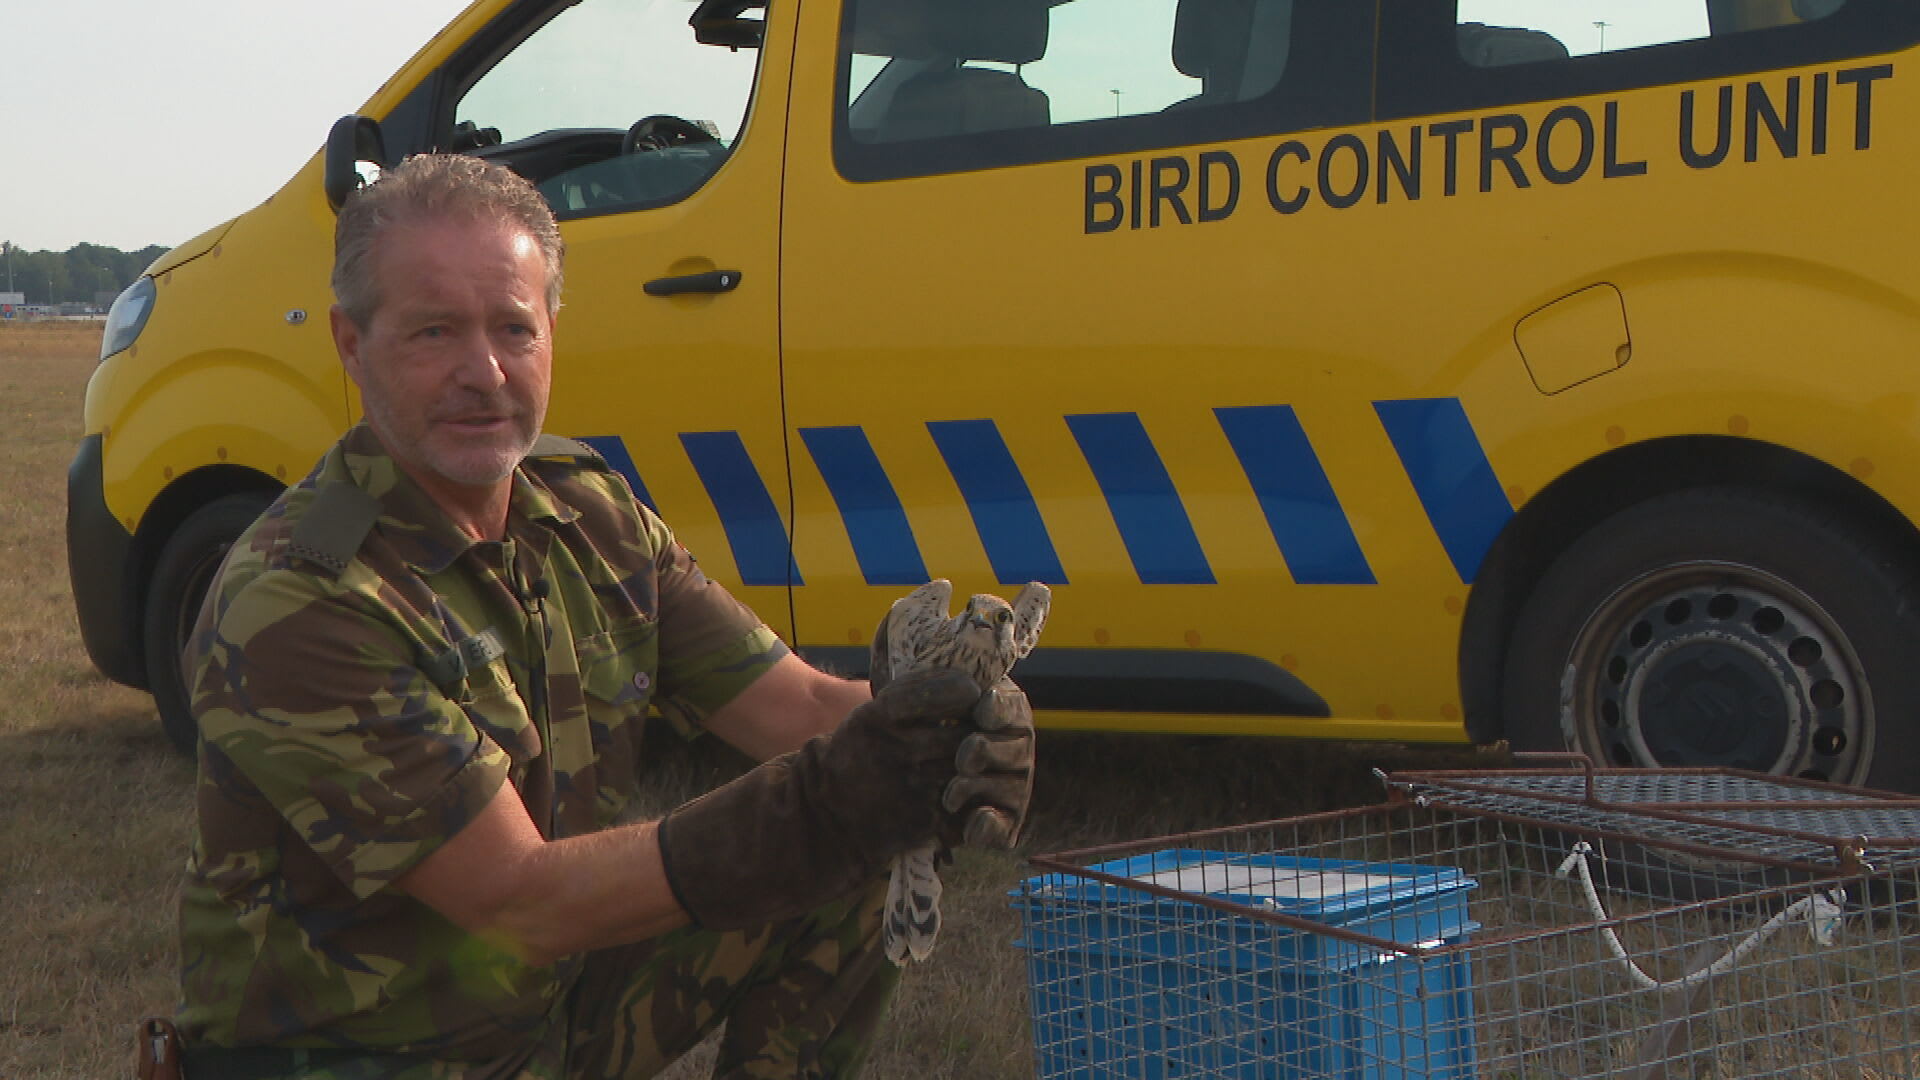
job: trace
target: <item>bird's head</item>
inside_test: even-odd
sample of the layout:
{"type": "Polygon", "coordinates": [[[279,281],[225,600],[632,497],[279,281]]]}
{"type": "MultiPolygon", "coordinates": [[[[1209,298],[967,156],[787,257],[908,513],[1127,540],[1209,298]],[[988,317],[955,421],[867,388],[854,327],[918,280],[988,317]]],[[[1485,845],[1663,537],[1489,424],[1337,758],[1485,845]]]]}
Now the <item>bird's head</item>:
{"type": "Polygon", "coordinates": [[[1004,644],[1011,641],[1013,630],[1013,610],[1005,600],[990,594],[975,594],[970,598],[962,615],[964,633],[969,637],[990,638],[997,643],[1004,644]]]}

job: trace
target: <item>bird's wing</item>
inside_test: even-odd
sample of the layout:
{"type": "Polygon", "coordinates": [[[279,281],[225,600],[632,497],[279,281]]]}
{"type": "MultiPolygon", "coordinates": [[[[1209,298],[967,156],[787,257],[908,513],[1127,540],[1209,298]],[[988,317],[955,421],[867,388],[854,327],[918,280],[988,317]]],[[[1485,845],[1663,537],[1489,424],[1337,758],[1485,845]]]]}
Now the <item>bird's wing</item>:
{"type": "Polygon", "coordinates": [[[1050,588],[1041,582],[1035,581],[1026,584],[1017,595],[1012,606],[1014,615],[1013,640],[1016,658],[1025,658],[1036,645],[1050,608],[1050,588]]]}
{"type": "Polygon", "coordinates": [[[916,588],[906,596],[894,602],[888,613],[888,648],[890,669],[895,675],[914,669],[922,662],[947,621],[952,588],[947,579],[935,579],[916,588]]]}

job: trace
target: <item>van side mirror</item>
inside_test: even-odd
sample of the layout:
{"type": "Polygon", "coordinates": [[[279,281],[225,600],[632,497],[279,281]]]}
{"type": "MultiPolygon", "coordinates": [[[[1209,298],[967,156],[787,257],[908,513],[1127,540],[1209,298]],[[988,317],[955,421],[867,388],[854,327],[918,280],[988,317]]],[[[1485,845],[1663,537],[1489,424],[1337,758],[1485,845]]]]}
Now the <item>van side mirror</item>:
{"type": "Polygon", "coordinates": [[[328,135],[324,155],[323,189],[331,209],[337,212],[349,195],[365,183],[357,167],[362,162],[369,162],[384,169],[388,164],[380,127],[376,120],[361,115],[347,115],[335,122],[328,135]]]}

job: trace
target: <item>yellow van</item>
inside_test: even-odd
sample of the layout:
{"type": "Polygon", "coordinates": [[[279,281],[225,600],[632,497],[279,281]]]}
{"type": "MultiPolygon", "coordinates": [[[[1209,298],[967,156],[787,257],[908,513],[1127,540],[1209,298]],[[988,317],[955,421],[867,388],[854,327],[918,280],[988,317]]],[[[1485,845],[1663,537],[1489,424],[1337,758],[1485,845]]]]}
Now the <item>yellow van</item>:
{"type": "Polygon", "coordinates": [[[446,150],[503,161],[538,183],[561,219],[570,261],[549,430],[588,439],[724,581],[815,661],[859,671],[869,631],[889,600],[932,575],[977,592],[1040,578],[1054,585],[1056,618],[1022,676],[1053,727],[1575,746],[1610,764],[1723,765],[1902,788],[1920,781],[1920,441],[1920,226],[1906,169],[1920,158],[1920,6],[1901,0],[771,0],[479,0],[389,81],[276,196],[161,259],[115,306],[71,475],[70,548],[76,598],[92,657],[114,679],[153,690],[174,736],[190,741],[173,657],[214,561],[236,533],[358,415],[326,333],[332,211],[370,162],[446,150]]]}

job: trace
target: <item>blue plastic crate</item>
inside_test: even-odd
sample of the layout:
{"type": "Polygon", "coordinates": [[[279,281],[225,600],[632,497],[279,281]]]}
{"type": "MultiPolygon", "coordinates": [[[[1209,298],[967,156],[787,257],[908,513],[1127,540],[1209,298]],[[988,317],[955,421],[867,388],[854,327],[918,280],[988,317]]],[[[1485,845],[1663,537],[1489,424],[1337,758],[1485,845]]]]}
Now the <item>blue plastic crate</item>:
{"type": "MultiPolygon", "coordinates": [[[[1467,961],[1453,955],[1410,956],[1321,933],[1068,875],[1051,874],[1028,879],[1012,894],[1024,924],[1019,945],[1027,951],[1038,1074],[1046,1080],[1222,1078],[1377,1080],[1464,1080],[1472,1072],[1471,989],[1467,961]]],[[[1466,899],[1475,882],[1452,868],[1176,849],[1089,867],[1111,875],[1152,882],[1193,897],[1212,897],[1408,945],[1452,942],[1478,929],[1468,918],[1466,899]]]]}

